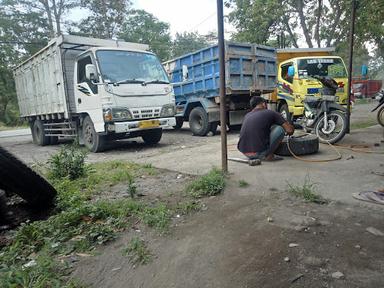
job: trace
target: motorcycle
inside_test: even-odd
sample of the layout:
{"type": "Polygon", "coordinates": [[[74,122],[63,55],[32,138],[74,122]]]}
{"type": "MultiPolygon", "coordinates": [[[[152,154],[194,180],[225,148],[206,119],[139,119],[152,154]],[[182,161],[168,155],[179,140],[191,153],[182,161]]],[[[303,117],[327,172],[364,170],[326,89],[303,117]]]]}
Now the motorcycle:
{"type": "Polygon", "coordinates": [[[375,111],[381,106],[377,113],[377,120],[380,125],[384,127],[384,89],[380,91],[376,97],[376,98],[379,102],[378,105],[370,112],[374,112],[375,111]]]}
{"type": "Polygon", "coordinates": [[[333,144],[341,140],[345,136],[347,127],[347,121],[346,117],[347,109],[336,102],[337,99],[336,92],[338,88],[338,83],[333,79],[329,77],[311,76],[313,78],[319,81],[323,86],[320,97],[311,96],[307,96],[304,101],[304,116],[299,123],[305,131],[314,133],[319,137],[320,142],[333,144]]]}

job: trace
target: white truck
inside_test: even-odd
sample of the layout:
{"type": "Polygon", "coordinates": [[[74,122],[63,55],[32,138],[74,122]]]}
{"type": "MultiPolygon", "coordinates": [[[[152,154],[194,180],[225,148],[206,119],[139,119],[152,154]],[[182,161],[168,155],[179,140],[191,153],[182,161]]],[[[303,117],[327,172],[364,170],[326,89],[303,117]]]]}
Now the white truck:
{"type": "Polygon", "coordinates": [[[48,45],[14,69],[14,75],[20,112],[20,116],[29,122],[34,143],[42,146],[57,143],[59,138],[70,137],[78,137],[79,143],[84,145],[92,152],[104,151],[107,141],[125,138],[142,137],[145,143],[155,144],[160,141],[163,128],[175,126],[175,100],[173,90],[166,73],[155,54],[148,52],[148,45],[118,41],[88,38],[70,35],[62,35],[50,41],[48,45]]]}

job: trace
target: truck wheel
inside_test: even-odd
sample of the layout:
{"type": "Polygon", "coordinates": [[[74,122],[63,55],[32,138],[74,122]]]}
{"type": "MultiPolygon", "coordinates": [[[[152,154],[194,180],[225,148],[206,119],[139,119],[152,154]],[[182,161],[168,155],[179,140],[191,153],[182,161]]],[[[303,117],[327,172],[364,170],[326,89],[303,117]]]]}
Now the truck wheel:
{"type": "Polygon", "coordinates": [[[317,136],[315,135],[303,135],[305,136],[297,137],[292,137],[288,139],[288,137],[284,137],[284,138],[277,150],[275,152],[276,155],[285,156],[292,156],[292,155],[288,148],[288,140],[289,142],[289,146],[292,151],[295,155],[303,155],[312,154],[318,152],[319,148],[319,140],[317,136]]]}
{"type": "Polygon", "coordinates": [[[146,131],[145,132],[142,136],[143,141],[147,144],[152,145],[156,144],[161,140],[162,134],[162,129],[155,129],[146,131]]]}
{"type": "Polygon", "coordinates": [[[45,136],[45,131],[43,122],[40,120],[38,119],[34,121],[34,122],[31,129],[32,131],[33,143],[40,146],[44,146],[49,145],[50,141],[49,137],[45,136]]]}
{"type": "Polygon", "coordinates": [[[210,123],[210,127],[209,131],[212,132],[213,136],[214,135],[216,134],[219,123],[220,122],[210,122],[209,125],[210,123]]]}
{"type": "Polygon", "coordinates": [[[201,107],[194,107],[190,113],[189,118],[189,125],[193,135],[198,136],[206,136],[207,134],[210,130],[210,125],[208,121],[208,116],[204,109],[201,107]]]}
{"type": "Polygon", "coordinates": [[[178,117],[174,118],[176,119],[176,125],[172,127],[176,130],[178,130],[182,128],[184,121],[183,117],[178,117]]]}
{"type": "Polygon", "coordinates": [[[105,147],[105,138],[101,135],[100,135],[96,132],[92,121],[90,117],[86,116],[84,119],[83,123],[82,130],[84,141],[84,143],[88,150],[95,153],[104,151],[105,147]]]}
{"type": "Polygon", "coordinates": [[[285,103],[284,103],[280,105],[279,106],[278,112],[282,115],[282,117],[290,123],[292,122],[292,118],[288,108],[288,105],[285,103]]]}
{"type": "Polygon", "coordinates": [[[0,189],[17,194],[26,201],[33,207],[38,208],[48,208],[52,206],[54,202],[54,199],[57,193],[55,189],[43,178],[18,159],[0,146],[0,189]]]}
{"type": "Polygon", "coordinates": [[[6,201],[6,195],[4,191],[2,190],[0,190],[0,225],[6,224],[8,221],[8,211],[6,201]]]}

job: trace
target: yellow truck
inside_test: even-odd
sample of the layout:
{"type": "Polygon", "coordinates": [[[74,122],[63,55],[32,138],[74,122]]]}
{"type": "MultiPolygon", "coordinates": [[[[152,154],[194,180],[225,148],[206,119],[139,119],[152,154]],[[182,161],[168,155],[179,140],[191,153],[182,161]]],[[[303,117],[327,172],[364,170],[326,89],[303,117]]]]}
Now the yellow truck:
{"type": "Polygon", "coordinates": [[[344,62],[340,56],[331,56],[335,49],[333,48],[304,48],[302,49],[277,49],[278,74],[277,88],[272,98],[277,105],[277,109],[286,119],[291,121],[296,118],[302,116],[304,108],[303,101],[306,96],[319,96],[322,86],[320,82],[315,79],[310,77],[311,75],[324,76],[328,76],[332,78],[338,83],[339,87],[336,94],[336,101],[340,104],[347,105],[347,94],[348,80],[347,71],[344,62]],[[288,75],[288,69],[291,65],[294,69],[294,77],[288,75]]]}

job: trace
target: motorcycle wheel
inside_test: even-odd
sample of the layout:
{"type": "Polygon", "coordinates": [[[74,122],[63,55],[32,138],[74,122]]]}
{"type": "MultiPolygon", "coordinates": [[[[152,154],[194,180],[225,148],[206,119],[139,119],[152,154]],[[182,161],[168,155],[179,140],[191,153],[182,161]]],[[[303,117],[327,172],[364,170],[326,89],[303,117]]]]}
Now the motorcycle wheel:
{"type": "Polygon", "coordinates": [[[379,124],[384,127],[384,106],[382,106],[378,112],[377,115],[377,119],[379,124]]]}
{"type": "Polygon", "coordinates": [[[335,110],[327,114],[328,124],[328,128],[324,130],[324,114],[320,117],[316,124],[314,129],[316,134],[319,138],[320,142],[333,144],[339,141],[345,136],[347,127],[346,126],[346,116],[343,112],[335,110]]]}

